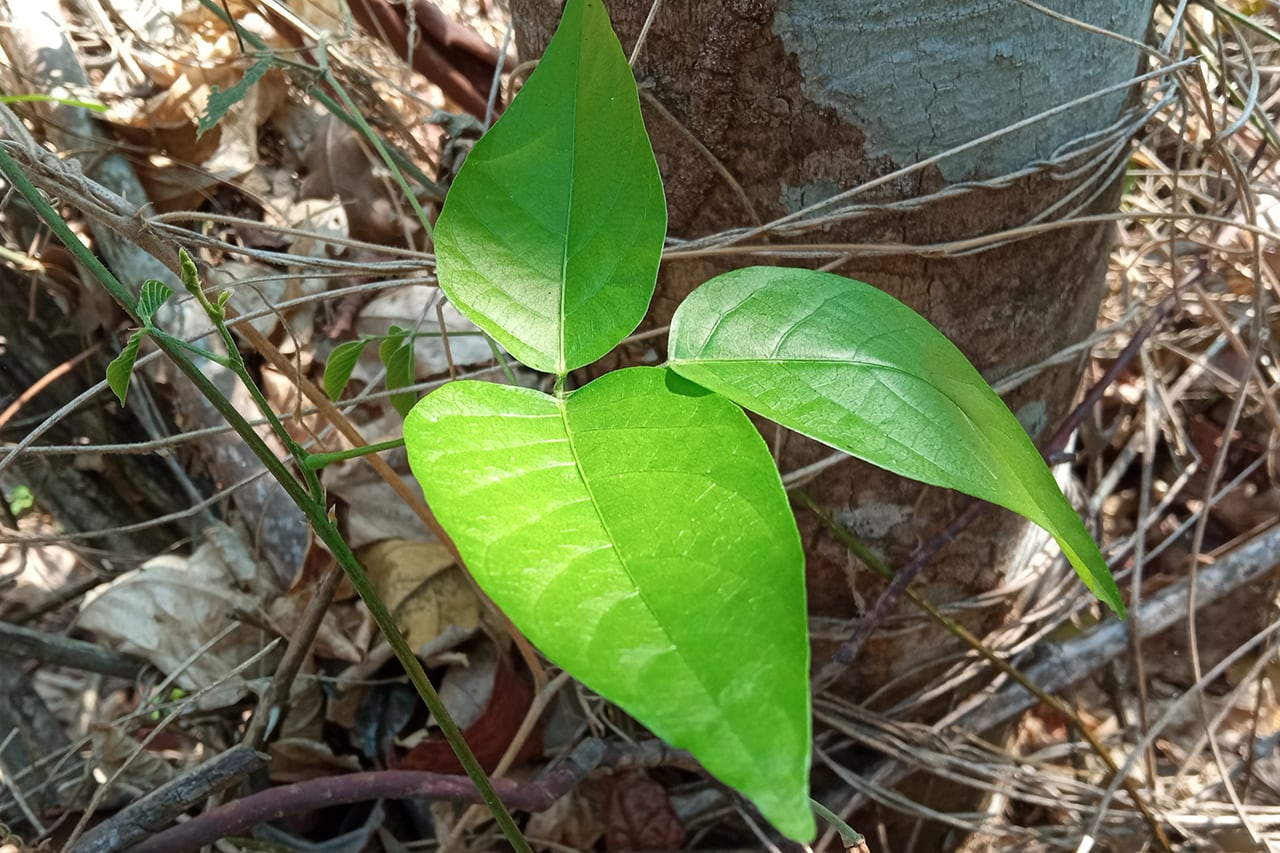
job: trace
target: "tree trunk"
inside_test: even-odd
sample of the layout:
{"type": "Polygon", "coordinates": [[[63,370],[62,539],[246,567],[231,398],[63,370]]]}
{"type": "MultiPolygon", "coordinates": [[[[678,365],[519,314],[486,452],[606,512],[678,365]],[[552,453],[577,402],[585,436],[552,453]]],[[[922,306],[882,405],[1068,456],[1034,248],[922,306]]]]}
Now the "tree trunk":
{"type": "MultiPolygon", "coordinates": [[[[987,241],[1011,229],[1115,210],[1133,128],[1124,125],[1141,51],[1124,38],[1141,40],[1151,17],[1150,0],[1055,0],[1055,17],[1012,0],[927,0],[906,4],[864,0],[667,0],[661,4],[635,67],[648,125],[666,185],[672,237],[691,239],[769,222],[854,188],[864,188],[851,197],[743,242],[761,247],[848,244],[816,262],[792,259],[778,263],[822,265],[885,289],[923,313],[961,348],[989,380],[1006,377],[1084,339],[1094,328],[1113,226],[1108,222],[1042,229],[987,241]],[[929,159],[1048,111],[1054,114],[935,161],[929,159]],[[1074,107],[1062,106],[1109,87],[1113,89],[1074,107]]],[[[958,514],[966,499],[847,461],[826,471],[807,488],[842,528],[857,535],[896,568],[958,514]]],[[[1047,537],[1006,511],[991,508],[932,560],[917,588],[936,604],[954,603],[997,588],[1021,571],[1047,537]]],[[[820,667],[884,584],[809,512],[800,511],[815,626],[842,625],[831,637],[814,632],[814,666],[820,667]]],[[[896,621],[894,632],[875,635],[846,677],[843,691],[864,697],[893,683],[876,698],[881,707],[907,692],[938,671],[927,664],[956,650],[937,630],[896,621]]],[[[1040,372],[1005,397],[1036,440],[1045,439],[1069,408],[1081,374],[1078,360],[1040,372]]],[[[733,266],[769,262],[743,254],[683,258],[677,253],[664,267],[648,325],[663,326],[684,296],[708,277],[733,266]]],[[[523,57],[540,56],[559,18],[558,0],[512,0],[523,57]]],[[[653,0],[613,0],[607,4],[625,51],[631,52],[653,0]]],[[[831,451],[791,435],[780,440],[783,473],[820,461],[831,451]]],[[[962,620],[980,634],[1008,617],[1007,604],[965,609],[962,620]]]]}

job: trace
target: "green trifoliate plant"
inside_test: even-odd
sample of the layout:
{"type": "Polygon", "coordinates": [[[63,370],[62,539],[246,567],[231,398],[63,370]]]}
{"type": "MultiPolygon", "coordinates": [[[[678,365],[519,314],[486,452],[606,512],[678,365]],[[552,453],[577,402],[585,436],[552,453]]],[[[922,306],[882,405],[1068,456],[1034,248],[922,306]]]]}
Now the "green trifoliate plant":
{"type": "Polygon", "coordinates": [[[573,392],[562,391],[566,374],[604,356],[641,323],[653,294],[667,224],[658,168],[641,118],[636,85],[600,0],[569,0],[548,51],[510,108],[473,149],[452,187],[435,231],[439,286],[463,313],[525,365],[557,376],[556,393],[471,381],[452,382],[417,403],[404,424],[410,463],[436,514],[479,584],[545,655],[675,746],[689,749],[708,771],[746,795],[783,834],[803,842],[816,835],[808,794],[811,742],[808,635],[802,546],[776,466],[744,408],[903,476],[975,495],[1020,513],[1051,532],[1090,590],[1122,615],[1122,601],[1101,554],[1017,420],[960,352],[916,312],[869,285],[817,271],[756,267],[720,275],[699,287],[675,313],[665,366],[617,370],[573,392]]]}

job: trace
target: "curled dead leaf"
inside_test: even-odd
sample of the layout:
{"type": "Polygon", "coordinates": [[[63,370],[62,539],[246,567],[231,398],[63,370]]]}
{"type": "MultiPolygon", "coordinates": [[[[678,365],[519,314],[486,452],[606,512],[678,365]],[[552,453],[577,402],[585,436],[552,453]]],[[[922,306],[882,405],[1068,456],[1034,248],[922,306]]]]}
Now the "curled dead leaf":
{"type": "Polygon", "coordinates": [[[442,634],[452,624],[470,630],[480,626],[483,606],[473,586],[455,562],[452,554],[441,543],[403,540],[388,540],[360,549],[358,555],[372,583],[412,645],[420,648],[442,634]]]}
{"type": "Polygon", "coordinates": [[[315,740],[303,738],[280,738],[269,744],[268,751],[271,756],[269,775],[273,782],[283,784],[330,776],[341,773],[356,772],[362,769],[358,757],[354,755],[335,755],[329,745],[315,740]]]}
{"type": "Polygon", "coordinates": [[[90,732],[94,763],[94,777],[100,782],[115,777],[115,784],[136,795],[152,791],[173,779],[177,774],[176,768],[156,753],[147,749],[139,740],[125,733],[119,724],[92,726],[90,732]]]}
{"type": "Polygon", "coordinates": [[[252,594],[238,589],[238,575],[248,571],[240,548],[248,548],[232,529],[218,527],[211,541],[204,542],[189,558],[171,554],[159,556],[86,595],[78,620],[79,627],[94,632],[102,643],[147,660],[163,673],[176,676],[176,684],[188,691],[212,688],[196,702],[199,708],[212,708],[232,704],[248,693],[247,679],[259,672],[230,676],[232,670],[262,650],[264,641],[261,629],[241,623],[236,614],[257,612],[263,598],[274,593],[275,586],[266,582],[258,583],[252,594]],[[224,550],[232,553],[231,562],[223,555],[224,550]]]}
{"type": "Polygon", "coordinates": [[[605,815],[607,849],[611,852],[632,850],[679,850],[684,840],[684,827],[674,810],[665,787],[640,770],[615,773],[608,785],[605,815]]]}

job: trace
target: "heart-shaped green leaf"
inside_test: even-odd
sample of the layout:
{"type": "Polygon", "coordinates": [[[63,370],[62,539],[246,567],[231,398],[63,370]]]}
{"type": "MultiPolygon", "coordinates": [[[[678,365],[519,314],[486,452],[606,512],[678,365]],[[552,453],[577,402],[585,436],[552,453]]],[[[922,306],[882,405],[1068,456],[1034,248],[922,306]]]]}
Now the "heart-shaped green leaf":
{"type": "Polygon", "coordinates": [[[866,284],[827,273],[795,269],[755,267],[730,272],[704,283],[677,309],[670,332],[670,366],[680,374],[776,422],[898,474],[979,497],[1017,512],[1051,532],[1088,588],[1121,616],[1125,605],[1102,556],[1021,425],[963,354],[921,316],[889,295],[866,284]]]}
{"type": "Polygon", "coordinates": [[[602,357],[640,324],[652,296],[666,225],[666,208],[656,163],[641,117],[635,81],[600,0],[568,0],[558,29],[539,65],[504,115],[471,151],[450,190],[435,231],[439,285],[460,310],[525,365],[560,376],[602,357]]]}
{"type": "Polygon", "coordinates": [[[762,439],[740,408],[659,368],[634,368],[608,374],[563,399],[524,388],[454,381],[419,401],[404,424],[409,461],[431,506],[481,587],[550,659],[642,721],[667,742],[690,750],[710,772],[747,795],[779,830],[796,839],[811,840],[815,829],[807,795],[811,729],[808,694],[808,645],[802,547],[776,468],[762,439]]]}

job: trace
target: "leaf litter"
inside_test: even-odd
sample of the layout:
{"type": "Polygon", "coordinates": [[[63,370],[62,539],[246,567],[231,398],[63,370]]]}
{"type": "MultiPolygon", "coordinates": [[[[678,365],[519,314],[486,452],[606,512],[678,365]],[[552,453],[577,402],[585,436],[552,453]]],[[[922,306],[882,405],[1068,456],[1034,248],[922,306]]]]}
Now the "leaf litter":
{"type": "MultiPolygon", "coordinates": [[[[1150,600],[1272,532],[1280,506],[1273,299],[1278,276],[1273,130],[1262,108],[1246,115],[1231,93],[1255,71],[1259,103],[1274,98],[1276,41],[1240,20],[1276,27],[1264,4],[1223,3],[1194,9],[1180,26],[1204,67],[1209,91],[1180,82],[1200,109],[1151,123],[1134,154],[1110,282],[1088,371],[1098,379],[1153,313],[1173,304],[1099,404],[1076,452],[1084,502],[1112,552],[1150,600]]],[[[94,28],[93,2],[73,5],[73,20],[91,33],[80,46],[113,134],[128,150],[148,192],[152,224],[200,241],[238,308],[295,370],[262,367],[268,397],[299,437],[329,451],[350,446],[299,389],[299,375],[319,383],[325,359],[340,342],[401,328],[438,333],[425,234],[376,151],[304,95],[316,82],[242,52],[236,34],[203,5],[171,1],[147,5],[111,4],[111,29],[94,28]],[[214,92],[238,95],[214,128],[198,133],[214,92]]],[[[1175,627],[1129,647],[1133,668],[1109,667],[1069,691],[1074,720],[1040,704],[1018,714],[1016,731],[1001,744],[939,739],[912,709],[952,683],[992,677],[975,661],[962,661],[893,707],[854,707],[818,696],[818,734],[826,756],[857,746],[876,757],[866,788],[843,793],[873,827],[895,771],[925,769],[989,794],[988,813],[951,815],[967,849],[1076,849],[1082,821],[1121,849],[1140,849],[1144,826],[1135,804],[1106,786],[1106,767],[1078,735],[1082,724],[1121,757],[1185,849],[1253,850],[1280,843],[1280,675],[1271,652],[1277,615],[1275,581],[1267,575],[1247,586],[1210,591],[1175,627]]],[[[37,501],[7,526],[0,616],[143,657],[152,667],[136,683],[23,660],[23,670],[54,718],[91,758],[95,787],[114,775],[118,795],[147,791],[233,744],[244,715],[274,676],[279,648],[255,660],[274,638],[292,636],[322,580],[327,555],[312,544],[283,577],[267,557],[253,517],[234,518],[213,543],[199,536],[133,565],[64,533],[39,505],[39,481],[33,480],[37,501]]],[[[473,726],[500,710],[478,735],[494,762],[510,744],[548,674],[530,670],[505,628],[408,505],[359,461],[323,473],[338,510],[405,627],[473,726]]],[[[438,767],[430,721],[418,718],[361,605],[340,587],[267,741],[274,785],[392,766],[438,767]]],[[[529,821],[531,839],[574,849],[759,844],[746,819],[669,756],[645,771],[620,771],[612,784],[590,779],[529,821]]],[[[441,182],[447,129],[427,119],[456,105],[374,38],[344,39],[328,61],[367,116],[441,182]]],[[[518,775],[530,776],[589,732],[624,740],[641,736],[620,713],[579,689],[559,694],[518,775]]],[[[420,334],[413,341],[418,391],[455,376],[499,374],[489,346],[457,317],[445,317],[446,337],[420,334]]],[[[244,484],[220,471],[194,436],[153,431],[103,452],[162,451],[193,471],[193,492],[229,506],[244,484]]],[[[47,813],[24,813],[20,796],[74,753],[53,751],[0,794],[0,820],[32,839],[89,803],[85,788],[68,785],[47,813]]],[[[392,437],[397,425],[373,345],[355,365],[343,401],[369,441],[392,437]]],[[[342,33],[337,5],[301,4],[296,25],[232,1],[231,15],[280,57],[299,51],[302,26],[342,33]]],[[[1058,645],[1088,634],[1092,616],[1067,606],[981,638],[1022,665],[1032,636],[1058,645]]],[[[411,808],[383,819],[389,849],[413,827],[444,842],[458,809],[438,806],[435,829],[411,808]]],[[[496,52],[507,27],[495,4],[470,3],[463,16],[496,52]]],[[[34,260],[17,217],[5,211],[6,246],[34,260]]],[[[70,446],[37,448],[57,464],[84,464],[92,453],[70,446]]],[[[934,814],[906,787],[892,808],[925,821],[934,814]]],[[[75,321],[67,301],[68,323],[122,330],[112,308],[75,321]]],[[[11,467],[0,473],[6,503],[30,477],[11,467]]],[[[482,823],[466,831],[467,849],[491,849],[491,830],[482,823]]],[[[284,830],[335,838],[341,826],[314,821],[284,830]]],[[[203,508],[175,493],[174,511],[195,520],[203,508]]]]}

